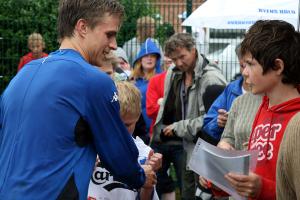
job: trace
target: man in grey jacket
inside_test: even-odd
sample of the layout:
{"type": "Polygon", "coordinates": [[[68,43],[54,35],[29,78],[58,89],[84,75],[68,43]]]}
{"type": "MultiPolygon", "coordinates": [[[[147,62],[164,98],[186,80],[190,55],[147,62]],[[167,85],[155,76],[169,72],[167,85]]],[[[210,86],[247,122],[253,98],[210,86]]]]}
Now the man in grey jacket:
{"type": "Polygon", "coordinates": [[[154,146],[159,147],[168,144],[180,144],[180,138],[184,147],[182,179],[182,199],[195,199],[195,191],[196,185],[195,174],[186,167],[188,163],[195,144],[196,134],[200,131],[203,124],[203,119],[205,112],[205,110],[202,97],[207,87],[213,85],[225,85],[226,81],[220,70],[216,65],[211,63],[197,50],[195,42],[191,35],[186,33],[179,33],[172,36],[165,44],[165,54],[172,59],[176,66],[168,70],[165,81],[164,90],[164,99],[159,111],[153,132],[152,144],[157,144],[154,146]]]}

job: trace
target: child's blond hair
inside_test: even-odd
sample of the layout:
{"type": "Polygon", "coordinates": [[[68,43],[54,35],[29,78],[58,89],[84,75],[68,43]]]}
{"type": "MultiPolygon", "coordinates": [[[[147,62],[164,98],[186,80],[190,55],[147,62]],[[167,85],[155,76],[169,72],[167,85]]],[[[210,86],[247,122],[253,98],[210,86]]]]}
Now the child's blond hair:
{"type": "Polygon", "coordinates": [[[37,33],[33,32],[35,33],[30,34],[28,38],[28,42],[27,45],[28,43],[28,48],[31,48],[32,44],[36,41],[41,41],[43,49],[45,48],[45,43],[43,38],[41,34],[37,33]]]}
{"type": "Polygon", "coordinates": [[[140,116],[141,112],[141,96],[140,92],[136,86],[133,83],[125,81],[119,81],[115,83],[118,91],[119,102],[120,106],[120,113],[121,117],[127,116],[136,117],[138,118],[140,116]]]}

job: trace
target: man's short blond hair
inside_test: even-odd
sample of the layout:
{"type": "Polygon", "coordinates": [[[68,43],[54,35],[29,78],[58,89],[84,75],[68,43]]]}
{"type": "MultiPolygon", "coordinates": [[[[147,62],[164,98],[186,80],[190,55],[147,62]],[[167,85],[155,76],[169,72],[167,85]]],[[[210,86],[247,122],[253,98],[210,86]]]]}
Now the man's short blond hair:
{"type": "Polygon", "coordinates": [[[152,37],[154,37],[155,31],[155,23],[156,25],[155,19],[149,16],[144,16],[137,19],[137,37],[141,40],[139,41],[144,42],[147,38],[152,37]]]}
{"type": "Polygon", "coordinates": [[[139,117],[141,113],[141,96],[140,92],[136,86],[133,83],[125,81],[119,81],[115,83],[118,91],[119,102],[120,106],[120,115],[123,116],[139,117]]]}
{"type": "Polygon", "coordinates": [[[145,28],[145,26],[150,25],[155,25],[155,19],[149,16],[144,16],[137,19],[137,28],[145,28]]]}

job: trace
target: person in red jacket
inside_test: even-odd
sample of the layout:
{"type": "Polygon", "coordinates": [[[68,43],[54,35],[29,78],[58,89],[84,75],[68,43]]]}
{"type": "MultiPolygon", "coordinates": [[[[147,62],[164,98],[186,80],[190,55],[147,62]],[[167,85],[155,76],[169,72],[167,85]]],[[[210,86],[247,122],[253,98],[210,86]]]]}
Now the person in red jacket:
{"type": "Polygon", "coordinates": [[[156,75],[150,79],[148,87],[146,94],[146,110],[148,117],[152,119],[150,130],[150,137],[152,133],[152,129],[156,120],[157,115],[159,110],[160,102],[161,104],[164,93],[164,82],[167,70],[169,67],[174,65],[173,61],[169,58],[166,56],[164,56],[163,63],[163,67],[164,72],[161,73],[156,75]]]}
{"type": "Polygon", "coordinates": [[[44,53],[43,50],[45,47],[45,43],[43,38],[41,34],[37,33],[33,33],[29,35],[28,40],[28,47],[31,52],[28,53],[21,58],[18,67],[18,71],[20,71],[23,66],[29,62],[33,60],[48,56],[48,54],[44,53]]]}
{"type": "Polygon", "coordinates": [[[292,117],[300,110],[300,96],[297,87],[300,83],[300,35],[291,24],[278,20],[259,20],[248,31],[241,45],[241,50],[246,66],[243,72],[248,78],[252,93],[264,95],[263,101],[256,115],[252,128],[252,132],[249,140],[248,149],[259,151],[257,166],[254,172],[250,172],[249,175],[241,175],[233,173],[228,173],[225,177],[237,192],[242,196],[253,199],[270,200],[276,199],[276,165],[279,147],[287,125],[292,117]]]}
{"type": "MultiPolygon", "coordinates": [[[[167,144],[155,145],[151,144],[154,150],[162,154],[165,156],[163,160],[163,167],[158,171],[157,176],[158,183],[157,184],[157,189],[160,199],[165,200],[175,200],[176,196],[175,191],[175,186],[174,182],[172,178],[168,173],[169,168],[171,163],[173,163],[178,180],[180,179],[179,175],[181,174],[178,164],[178,160],[174,159],[174,156],[170,156],[171,152],[175,155],[182,154],[183,150],[182,146],[175,148],[171,147],[167,144]]],[[[168,68],[174,66],[173,61],[168,57],[164,55],[163,63],[163,67],[164,72],[156,75],[150,79],[147,90],[146,95],[146,110],[148,117],[152,119],[150,130],[150,138],[152,135],[152,130],[155,123],[158,112],[164,96],[164,83],[168,68]]],[[[180,188],[181,183],[177,180],[177,184],[180,188]]]]}

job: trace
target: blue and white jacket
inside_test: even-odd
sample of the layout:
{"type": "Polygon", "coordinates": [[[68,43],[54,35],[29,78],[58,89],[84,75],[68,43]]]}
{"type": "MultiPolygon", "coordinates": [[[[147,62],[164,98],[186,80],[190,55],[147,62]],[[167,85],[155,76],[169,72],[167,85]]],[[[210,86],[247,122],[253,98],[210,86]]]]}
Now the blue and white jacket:
{"type": "Polygon", "coordinates": [[[231,107],[232,103],[236,98],[242,94],[242,90],[243,78],[242,76],[237,79],[237,80],[233,81],[229,84],[226,87],[219,97],[217,98],[211,106],[204,118],[204,121],[202,129],[203,130],[205,134],[207,134],[217,140],[219,140],[224,129],[224,128],[219,127],[217,123],[218,111],[220,109],[224,109],[227,111],[229,111],[231,107]]]}
{"type": "MultiPolygon", "coordinates": [[[[160,62],[161,58],[161,54],[159,49],[152,39],[148,38],[142,45],[140,50],[134,62],[133,67],[135,63],[143,57],[150,54],[155,54],[157,55],[157,59],[155,67],[155,70],[156,74],[161,73],[160,62]]],[[[136,81],[135,85],[137,86],[140,91],[142,96],[142,100],[141,104],[142,108],[142,113],[144,120],[146,124],[147,133],[148,133],[151,125],[151,119],[147,116],[146,111],[146,93],[148,86],[149,80],[146,80],[142,78],[137,78],[136,81]]]]}

